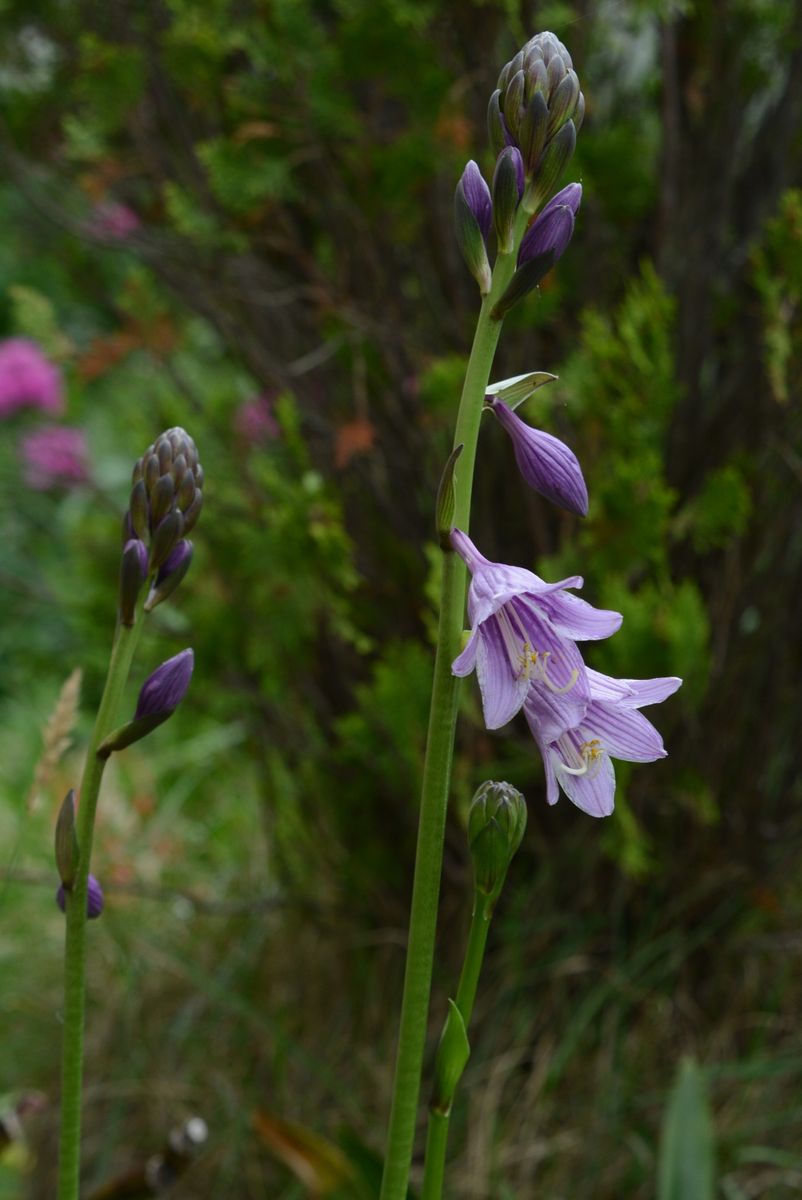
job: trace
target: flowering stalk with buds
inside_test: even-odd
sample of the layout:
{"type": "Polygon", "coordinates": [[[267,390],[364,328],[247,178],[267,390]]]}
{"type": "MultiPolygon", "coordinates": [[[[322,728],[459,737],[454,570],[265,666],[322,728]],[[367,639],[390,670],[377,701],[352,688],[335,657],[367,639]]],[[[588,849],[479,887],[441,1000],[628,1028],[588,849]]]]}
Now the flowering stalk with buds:
{"type": "MultiPolygon", "coordinates": [[[[551,32],[532,38],[502,71],[488,107],[488,126],[496,163],[489,186],[476,163],[469,161],[455,191],[455,230],[462,254],[479,287],[481,306],[456,421],[454,449],[446,465],[437,498],[437,530],[442,551],[440,609],[396,1068],[381,1200],[406,1200],[418,1108],[429,1001],[438,901],[460,677],[477,671],[487,728],[498,728],[523,709],[547,766],[548,802],[556,801],[559,785],[578,806],[599,817],[611,811],[614,780],[609,755],[647,762],[664,754],[658,733],[637,710],[670,694],[680,680],[615,681],[587,670],[576,642],[608,637],[622,624],[620,614],[594,609],[570,591],[583,585],[579,576],[549,584],[530,571],[488,561],[468,538],[474,465],[482,413],[490,410],[509,436],[523,479],[544,497],[578,515],[587,513],[589,495],[574,452],[551,435],[532,428],[517,415],[515,408],[553,376],[539,371],[490,385],[490,373],[505,314],[536,287],[563,254],[571,239],[583,189],[575,182],[552,195],[573,153],[584,112],[584,98],[568,51],[551,32]],[[470,635],[462,642],[466,594],[466,565],[473,575],[468,601],[470,635]]],[[[467,1034],[492,909],[524,825],[493,793],[473,808],[469,832],[476,869],[476,899],[467,953],[456,1001],[451,1002],[438,1055],[424,1181],[424,1200],[441,1196],[449,1111],[455,1088],[469,1053],[467,1034]]]]}
{"type": "Polygon", "coordinates": [[[169,717],[181,701],[189,684],[193,667],[193,654],[189,648],[159,666],[143,684],[133,719],[118,728],[118,711],[146,614],[171,593],[187,572],[193,548],[186,537],[198,519],[203,501],[203,472],[193,440],[180,428],[164,432],[135,465],[129,507],[124,520],[120,574],[118,619],[104,688],[86,758],[77,810],[73,790],[67,794],[57,821],[55,841],[56,863],[61,882],[56,898],[66,917],[65,968],[58,1200],[78,1200],[79,1190],[87,919],[101,916],[104,894],[90,867],[95,817],[104,768],[109,756],[143,737],[169,717]]]}
{"type": "Polygon", "coordinates": [[[422,1200],[439,1200],[442,1194],[450,1116],[456,1089],[470,1054],[468,1032],[491,920],[505,881],[510,863],[523,838],[527,819],[527,810],[523,795],[508,783],[490,781],[480,787],[473,799],[468,817],[468,841],[474,869],[474,893],[470,929],[455,1000],[451,1000],[435,1058],[434,1085],[429,1108],[422,1200]]]}

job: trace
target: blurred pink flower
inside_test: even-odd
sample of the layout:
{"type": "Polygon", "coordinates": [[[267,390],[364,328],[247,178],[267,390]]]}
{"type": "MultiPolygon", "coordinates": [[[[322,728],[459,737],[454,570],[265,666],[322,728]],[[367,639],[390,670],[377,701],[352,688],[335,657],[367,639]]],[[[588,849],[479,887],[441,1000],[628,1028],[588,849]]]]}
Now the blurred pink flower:
{"type": "Polygon", "coordinates": [[[63,404],[61,373],[58,368],[46,359],[40,348],[35,342],[22,338],[11,338],[0,343],[0,419],[6,418],[25,407],[37,408],[43,411],[57,413],[62,412],[63,404]]]}
{"type": "Polygon", "coordinates": [[[138,216],[128,205],[112,201],[97,204],[88,225],[89,232],[96,237],[104,238],[111,241],[119,241],[124,240],[136,231],[142,225],[138,216]]]}
{"type": "Polygon", "coordinates": [[[240,436],[249,442],[259,443],[280,437],[280,428],[273,412],[273,401],[267,394],[262,394],[248,401],[242,403],[237,410],[234,419],[235,427],[240,436]]]}
{"type": "Polygon", "coordinates": [[[33,488],[41,491],[60,486],[73,487],[89,480],[88,448],[85,436],[82,430],[72,427],[51,425],[42,427],[28,434],[22,439],[21,448],[26,482],[33,488]]]}

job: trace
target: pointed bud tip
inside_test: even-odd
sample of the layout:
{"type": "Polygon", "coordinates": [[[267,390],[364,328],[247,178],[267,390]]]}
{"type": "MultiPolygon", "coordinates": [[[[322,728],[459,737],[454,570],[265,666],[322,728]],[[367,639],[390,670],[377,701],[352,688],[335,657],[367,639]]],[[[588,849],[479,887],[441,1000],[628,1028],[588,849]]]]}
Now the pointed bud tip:
{"type": "Polygon", "coordinates": [[[162,663],[142,685],[137,705],[134,720],[170,714],[177,708],[187,691],[194,669],[194,652],[190,647],[162,663]]]}

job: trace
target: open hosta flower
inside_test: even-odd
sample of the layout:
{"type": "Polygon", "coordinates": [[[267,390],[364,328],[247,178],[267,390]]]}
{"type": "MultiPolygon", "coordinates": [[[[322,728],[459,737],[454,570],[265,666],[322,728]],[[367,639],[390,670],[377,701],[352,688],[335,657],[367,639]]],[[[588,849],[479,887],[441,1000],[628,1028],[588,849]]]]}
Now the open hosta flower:
{"type": "Polygon", "coordinates": [[[683,681],[675,676],[641,680],[618,680],[587,668],[590,699],[584,713],[574,726],[554,735],[555,725],[548,698],[538,693],[530,692],[524,705],[524,713],[543,757],[547,784],[547,800],[551,804],[557,803],[560,788],[580,809],[596,817],[608,816],[614,809],[615,773],[611,758],[634,762],[652,762],[667,755],[659,732],[638,710],[644,706],[661,702],[677,690],[683,681]]]}
{"type": "Polygon", "coordinates": [[[504,725],[520,710],[531,690],[548,694],[553,710],[552,733],[575,724],[590,698],[586,669],[575,641],[607,638],[619,628],[623,617],[614,611],[599,610],[565,590],[582,586],[583,580],[577,575],[550,585],[530,571],[485,560],[465,533],[455,529],[450,540],[473,574],[468,597],[468,614],[472,626],[467,644],[452,665],[453,674],[463,677],[475,669],[479,680],[486,726],[492,729],[504,725]]]}
{"type": "Polygon", "coordinates": [[[588,509],[588,492],[579,462],[568,446],[552,435],[528,425],[502,400],[489,395],[486,402],[512,440],[517,464],[524,479],[533,489],[554,503],[581,516],[586,516],[588,509]]]}

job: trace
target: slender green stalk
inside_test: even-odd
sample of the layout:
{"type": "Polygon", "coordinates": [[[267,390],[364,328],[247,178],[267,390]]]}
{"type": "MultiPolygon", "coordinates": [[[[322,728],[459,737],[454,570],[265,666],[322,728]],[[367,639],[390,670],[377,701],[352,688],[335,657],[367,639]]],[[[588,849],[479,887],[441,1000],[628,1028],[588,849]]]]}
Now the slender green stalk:
{"type": "MultiPolygon", "coordinates": [[[[481,971],[494,904],[493,898],[476,891],[467,948],[460,977],[456,999],[467,1032],[471,1017],[481,971]]],[[[448,1110],[430,1108],[421,1200],[440,1200],[442,1194],[451,1108],[450,1101],[448,1110]]]]}
{"type": "MultiPolygon", "coordinates": [[[[422,792],[405,975],[390,1122],[380,1200],[406,1200],[415,1131],[428,1015],[444,838],[458,700],[458,680],[451,674],[451,663],[459,652],[465,607],[466,575],[464,564],[450,551],[443,558],[441,582],[440,612],[422,792]]],[[[454,445],[464,444],[455,477],[455,525],[467,533],[469,525],[474,467],[482,408],[502,323],[490,315],[514,273],[518,246],[528,217],[520,210],[512,253],[499,255],[494,268],[491,292],[483,299],[468,365],[456,425],[454,445]]]]}
{"type": "Polygon", "coordinates": [[[66,918],[60,1144],[59,1151],[58,1200],[79,1200],[82,1083],[85,1012],[85,970],[87,914],[87,890],[96,810],[105,761],[98,757],[97,749],[115,725],[117,713],[142,625],[141,608],[132,627],[118,625],[114,639],[106,681],[88,750],[80,789],[77,819],[77,836],[80,853],[75,884],[66,894],[66,918]]]}
{"type": "Polygon", "coordinates": [[[424,1175],[421,1196],[421,1200],[439,1200],[443,1192],[446,1151],[450,1119],[450,1114],[435,1110],[430,1110],[427,1131],[424,1165],[424,1175]]]}

